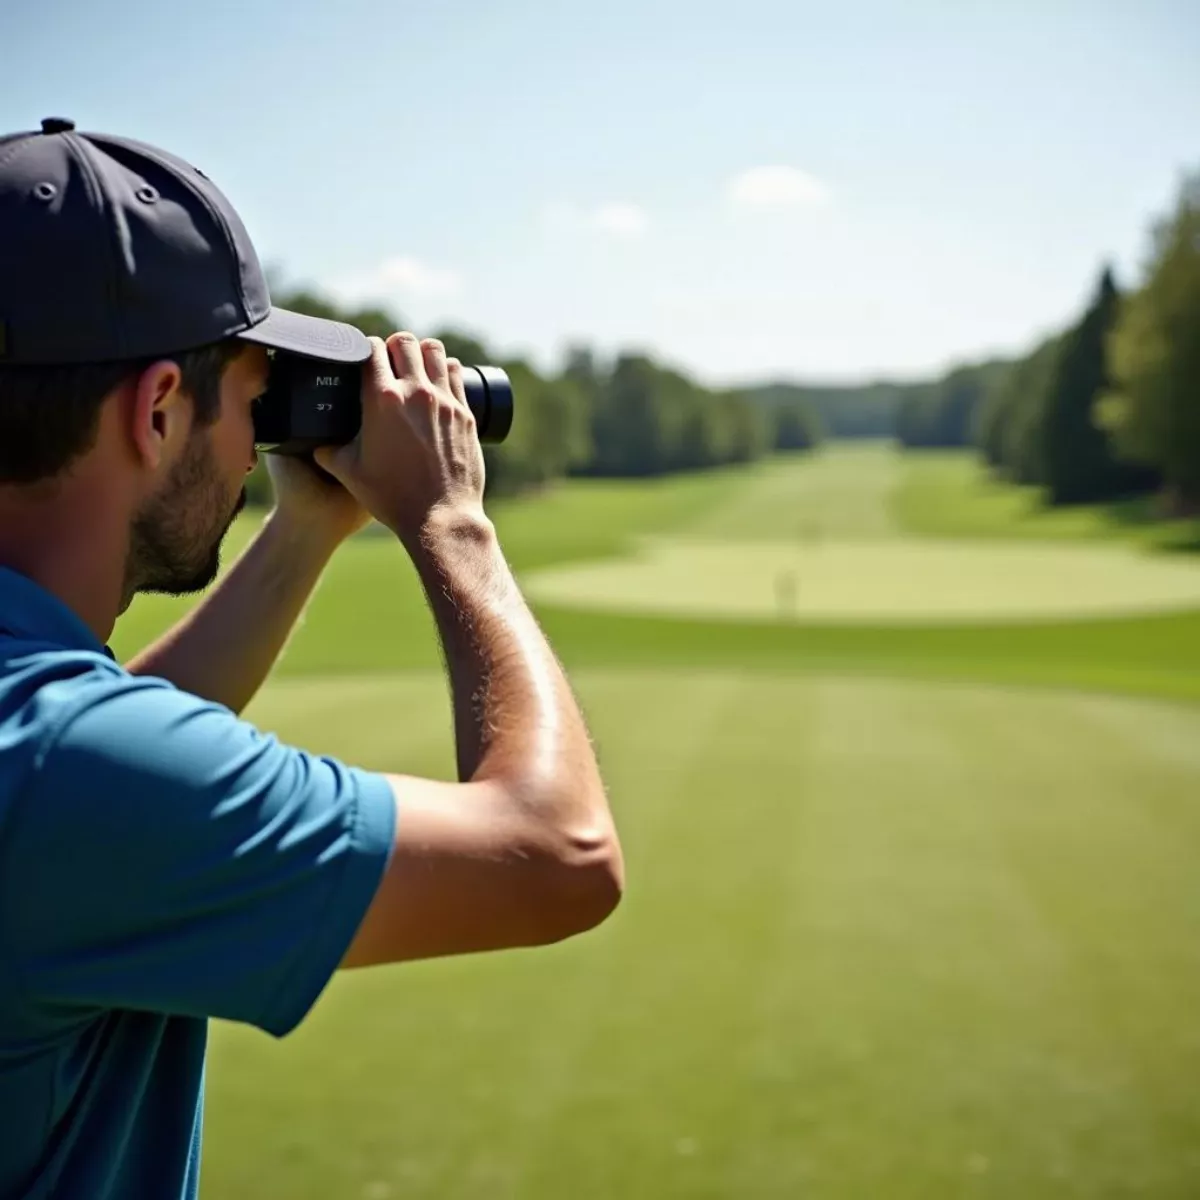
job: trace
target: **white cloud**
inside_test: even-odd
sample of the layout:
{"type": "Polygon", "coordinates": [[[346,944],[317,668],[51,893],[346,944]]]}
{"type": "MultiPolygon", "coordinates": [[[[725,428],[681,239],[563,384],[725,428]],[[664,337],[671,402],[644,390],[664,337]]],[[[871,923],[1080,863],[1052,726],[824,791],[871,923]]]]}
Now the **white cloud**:
{"type": "Polygon", "coordinates": [[[395,296],[416,298],[443,297],[457,294],[461,291],[462,281],[458,272],[451,269],[435,267],[408,256],[392,256],[370,268],[349,274],[331,283],[330,290],[347,303],[385,296],[395,296]]]}
{"type": "Polygon", "coordinates": [[[741,173],[731,180],[728,189],[728,197],[735,206],[743,208],[816,207],[827,205],[831,197],[829,188],[818,179],[794,167],[778,165],[753,168],[741,173]]]}
{"type": "Polygon", "coordinates": [[[600,207],[592,216],[592,225],[598,230],[618,236],[639,236],[645,232],[649,223],[645,212],[635,205],[626,203],[614,203],[600,207]]]}
{"type": "Polygon", "coordinates": [[[599,233],[608,236],[620,238],[633,238],[643,236],[649,228],[649,219],[644,209],[630,202],[610,202],[587,208],[558,201],[547,204],[543,211],[545,223],[551,228],[599,233]]]}

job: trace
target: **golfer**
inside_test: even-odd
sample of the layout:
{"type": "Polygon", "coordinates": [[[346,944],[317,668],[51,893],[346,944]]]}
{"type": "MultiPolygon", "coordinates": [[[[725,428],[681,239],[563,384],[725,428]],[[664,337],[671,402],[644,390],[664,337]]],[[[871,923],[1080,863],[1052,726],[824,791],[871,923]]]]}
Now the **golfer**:
{"type": "MultiPolygon", "coordinates": [[[[623,861],[589,735],[562,669],[522,599],[482,504],[484,464],[460,369],[438,342],[403,333],[370,341],[350,327],[274,309],[251,241],[230,203],[197,167],[137,141],[82,133],[56,117],[36,131],[0,139],[0,1196],[7,1200],[164,1200],[198,1195],[207,1020],[221,1017],[283,1038],[306,1017],[336,970],[560,941],[596,926],[615,908],[623,887],[623,861]],[[373,518],[390,530],[419,573],[440,635],[452,696],[459,782],[381,773],[285,744],[238,717],[264,680],[336,547],[373,518]],[[216,581],[221,541],[245,501],[244,478],[254,466],[253,404],[266,385],[271,348],[363,365],[362,431],[352,444],[315,455],[327,477],[297,459],[270,461],[277,502],[244,555],[181,624],[130,662],[119,664],[106,642],[137,593],[193,594],[216,581]]],[[[402,745],[404,715],[362,711],[362,720],[391,722],[402,745]]]]}

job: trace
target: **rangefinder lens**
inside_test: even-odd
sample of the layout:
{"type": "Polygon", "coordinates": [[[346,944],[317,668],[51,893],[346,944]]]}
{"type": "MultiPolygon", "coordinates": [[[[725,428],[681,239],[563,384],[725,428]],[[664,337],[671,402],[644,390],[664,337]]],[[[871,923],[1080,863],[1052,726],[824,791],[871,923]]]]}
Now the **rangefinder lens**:
{"type": "Polygon", "coordinates": [[[492,366],[464,367],[464,384],[468,405],[476,419],[478,435],[481,441],[491,443],[503,443],[511,428],[513,417],[513,398],[511,384],[507,374],[500,368],[492,366]]]}

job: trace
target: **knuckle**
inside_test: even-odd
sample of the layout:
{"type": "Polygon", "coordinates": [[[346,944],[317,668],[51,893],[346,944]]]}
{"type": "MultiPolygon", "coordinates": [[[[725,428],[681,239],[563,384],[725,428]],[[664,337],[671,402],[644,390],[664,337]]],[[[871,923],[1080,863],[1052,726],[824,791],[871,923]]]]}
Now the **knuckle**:
{"type": "Polygon", "coordinates": [[[431,384],[427,382],[419,382],[412,387],[410,397],[427,405],[436,405],[439,398],[438,390],[431,384]]]}

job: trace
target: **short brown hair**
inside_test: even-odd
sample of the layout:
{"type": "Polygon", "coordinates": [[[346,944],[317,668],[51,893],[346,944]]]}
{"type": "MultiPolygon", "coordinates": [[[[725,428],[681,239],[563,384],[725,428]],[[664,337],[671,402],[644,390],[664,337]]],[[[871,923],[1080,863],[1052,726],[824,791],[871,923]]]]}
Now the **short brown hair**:
{"type": "Polygon", "coordinates": [[[198,425],[209,425],[218,418],[220,407],[220,383],[227,365],[236,358],[246,344],[236,339],[230,339],[178,354],[109,363],[38,366],[0,364],[0,484],[31,484],[55,477],[93,446],[97,432],[102,403],[112,390],[156,361],[169,357],[181,367],[181,388],[193,398],[198,425]]]}

